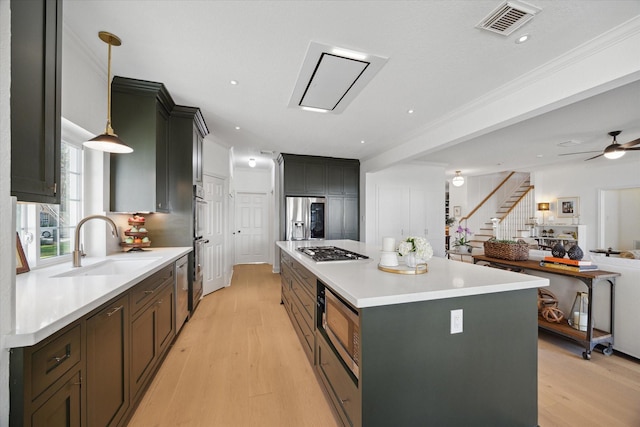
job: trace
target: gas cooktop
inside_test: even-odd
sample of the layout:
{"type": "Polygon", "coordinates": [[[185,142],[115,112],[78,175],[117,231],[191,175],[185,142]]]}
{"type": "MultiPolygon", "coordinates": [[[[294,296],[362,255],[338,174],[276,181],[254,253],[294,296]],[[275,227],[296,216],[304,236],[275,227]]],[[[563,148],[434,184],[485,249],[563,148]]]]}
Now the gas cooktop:
{"type": "Polygon", "coordinates": [[[359,260],[369,259],[368,256],[363,255],[340,248],[332,246],[317,246],[315,247],[303,247],[297,248],[297,250],[310,257],[317,262],[336,261],[359,260]]]}

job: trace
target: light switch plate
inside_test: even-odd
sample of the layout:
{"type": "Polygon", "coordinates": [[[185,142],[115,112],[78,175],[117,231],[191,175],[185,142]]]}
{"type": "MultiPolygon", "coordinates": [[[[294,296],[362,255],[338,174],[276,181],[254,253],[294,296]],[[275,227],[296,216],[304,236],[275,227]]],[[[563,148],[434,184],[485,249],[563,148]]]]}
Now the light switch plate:
{"type": "Polygon", "coordinates": [[[450,334],[454,334],[461,333],[463,332],[463,309],[451,310],[450,334]]]}

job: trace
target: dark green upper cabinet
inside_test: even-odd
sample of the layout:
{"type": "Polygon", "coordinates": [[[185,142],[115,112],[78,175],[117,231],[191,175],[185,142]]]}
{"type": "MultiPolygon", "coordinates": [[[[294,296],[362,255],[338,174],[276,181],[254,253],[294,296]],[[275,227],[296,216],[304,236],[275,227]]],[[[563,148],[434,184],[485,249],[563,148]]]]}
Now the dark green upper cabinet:
{"type": "Polygon", "coordinates": [[[284,191],[286,195],[298,195],[321,196],[326,195],[327,162],[326,158],[311,156],[302,156],[286,154],[281,154],[280,161],[284,163],[284,191]]]}
{"type": "MultiPolygon", "coordinates": [[[[283,153],[279,158],[281,187],[283,197],[279,204],[283,213],[285,196],[304,196],[327,197],[326,224],[326,239],[359,239],[359,184],[360,164],[358,160],[352,159],[333,158],[287,154],[283,153]]],[[[281,230],[285,227],[284,216],[281,220],[281,230]]]]}
{"type": "Polygon", "coordinates": [[[327,193],[330,195],[358,195],[359,191],[359,163],[356,161],[342,162],[344,161],[337,161],[333,162],[330,162],[328,168],[328,178],[327,193]]]}
{"type": "Polygon", "coordinates": [[[11,0],[11,7],[11,190],[11,194],[21,201],[48,203],[60,203],[59,183],[60,177],[61,121],[61,60],[62,38],[62,0],[11,0]]]}
{"type": "Polygon", "coordinates": [[[112,84],[112,121],[114,130],[123,141],[135,150],[131,154],[111,154],[110,170],[110,181],[111,187],[110,208],[112,212],[169,212],[171,209],[169,201],[169,121],[170,113],[175,105],[164,84],[120,77],[114,77],[112,84]]]}

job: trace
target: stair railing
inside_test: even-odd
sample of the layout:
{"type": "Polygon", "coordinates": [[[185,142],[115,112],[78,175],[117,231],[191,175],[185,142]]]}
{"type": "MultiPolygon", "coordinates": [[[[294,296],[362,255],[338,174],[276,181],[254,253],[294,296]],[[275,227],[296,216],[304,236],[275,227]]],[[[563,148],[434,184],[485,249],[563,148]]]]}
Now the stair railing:
{"type": "Polygon", "coordinates": [[[499,220],[494,232],[495,237],[500,240],[512,240],[518,237],[518,232],[523,229],[523,226],[529,222],[529,219],[534,211],[535,196],[533,192],[534,186],[531,185],[515,202],[511,208],[506,213],[503,218],[499,220]]]}
{"type": "Polygon", "coordinates": [[[486,203],[490,200],[492,196],[498,192],[502,186],[504,186],[515,173],[516,172],[512,171],[502,180],[500,184],[493,189],[480,203],[465,216],[458,221],[462,224],[464,220],[465,223],[486,203]]]}

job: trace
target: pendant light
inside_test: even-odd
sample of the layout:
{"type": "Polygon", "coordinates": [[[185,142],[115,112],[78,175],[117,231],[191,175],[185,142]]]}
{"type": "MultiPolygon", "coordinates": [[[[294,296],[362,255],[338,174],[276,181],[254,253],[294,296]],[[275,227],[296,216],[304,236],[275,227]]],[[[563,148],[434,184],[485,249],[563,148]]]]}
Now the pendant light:
{"type": "Polygon", "coordinates": [[[454,177],[452,180],[452,184],[457,187],[459,187],[463,185],[464,183],[464,177],[461,176],[461,171],[457,170],[454,177]]]}
{"type": "Polygon", "coordinates": [[[116,153],[130,153],[134,150],[127,145],[115,134],[111,124],[111,46],[121,46],[121,40],[116,36],[108,32],[100,31],[99,38],[104,42],[108,44],[108,73],[107,116],[107,120],[105,133],[97,136],[88,141],[84,142],[83,145],[90,148],[105,152],[116,153]]]}

